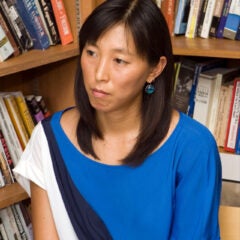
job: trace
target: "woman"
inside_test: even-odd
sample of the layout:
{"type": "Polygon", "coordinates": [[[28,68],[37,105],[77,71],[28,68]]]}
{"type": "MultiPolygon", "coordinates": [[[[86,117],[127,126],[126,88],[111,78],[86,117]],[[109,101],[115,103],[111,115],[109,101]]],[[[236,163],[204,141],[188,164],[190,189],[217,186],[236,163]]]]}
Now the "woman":
{"type": "Polygon", "coordinates": [[[80,54],[75,86],[76,106],[57,113],[37,125],[29,143],[15,171],[18,180],[31,196],[33,221],[34,239],[68,239],[96,239],[150,240],[159,239],[163,240],[174,239],[186,240],[219,239],[218,213],[221,185],[221,166],[217,147],[213,137],[205,127],[172,108],[171,103],[173,88],[173,60],[171,42],[167,26],[162,14],[152,0],[111,0],[104,3],[94,10],[82,26],[79,37],[80,54]]]}

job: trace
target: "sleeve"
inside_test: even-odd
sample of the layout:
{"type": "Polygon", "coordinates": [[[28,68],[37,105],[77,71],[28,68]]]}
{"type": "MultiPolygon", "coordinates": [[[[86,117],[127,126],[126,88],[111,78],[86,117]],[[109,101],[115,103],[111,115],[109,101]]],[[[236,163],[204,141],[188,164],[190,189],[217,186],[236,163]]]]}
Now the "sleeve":
{"type": "Polygon", "coordinates": [[[45,189],[44,173],[43,160],[43,153],[47,153],[45,152],[48,151],[47,146],[45,143],[45,136],[41,123],[37,123],[39,124],[35,127],[30,139],[19,161],[13,170],[15,176],[17,181],[25,190],[28,194],[30,197],[30,181],[34,182],[36,184],[42,188],[45,189]]]}
{"type": "Polygon", "coordinates": [[[176,185],[175,196],[175,206],[170,240],[188,240],[192,239],[203,240],[215,240],[220,239],[220,233],[218,219],[218,214],[220,201],[221,187],[221,163],[219,153],[214,138],[208,134],[208,137],[192,141],[191,145],[187,145],[183,146],[182,156],[179,162],[176,185]]]}

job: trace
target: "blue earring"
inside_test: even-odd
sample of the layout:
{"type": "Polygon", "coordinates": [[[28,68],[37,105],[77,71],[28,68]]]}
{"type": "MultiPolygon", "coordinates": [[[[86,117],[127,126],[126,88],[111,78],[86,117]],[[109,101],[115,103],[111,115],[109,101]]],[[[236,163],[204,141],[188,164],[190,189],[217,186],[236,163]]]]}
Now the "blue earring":
{"type": "Polygon", "coordinates": [[[155,87],[150,83],[148,83],[145,88],[145,93],[147,93],[149,95],[153,94],[155,91],[155,87]]]}

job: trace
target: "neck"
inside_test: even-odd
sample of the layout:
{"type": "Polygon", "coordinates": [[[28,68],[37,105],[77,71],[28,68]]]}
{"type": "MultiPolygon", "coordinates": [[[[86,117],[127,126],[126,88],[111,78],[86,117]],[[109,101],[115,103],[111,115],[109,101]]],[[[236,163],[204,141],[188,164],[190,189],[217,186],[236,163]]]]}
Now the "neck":
{"type": "Polygon", "coordinates": [[[134,132],[136,136],[138,134],[141,122],[141,115],[140,111],[136,111],[132,109],[133,110],[114,112],[109,113],[97,112],[97,120],[100,128],[104,136],[109,135],[123,135],[127,133],[132,133],[134,132]]]}

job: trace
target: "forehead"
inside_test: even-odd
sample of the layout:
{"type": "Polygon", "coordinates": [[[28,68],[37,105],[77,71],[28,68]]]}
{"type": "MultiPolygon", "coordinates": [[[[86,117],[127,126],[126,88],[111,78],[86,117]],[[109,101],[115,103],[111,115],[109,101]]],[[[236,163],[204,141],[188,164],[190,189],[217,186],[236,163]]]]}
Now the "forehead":
{"type": "Polygon", "coordinates": [[[119,25],[115,25],[110,28],[103,33],[101,35],[96,41],[94,44],[95,44],[98,46],[104,46],[109,48],[109,49],[113,48],[120,49],[127,51],[130,53],[136,53],[136,48],[131,31],[126,27],[122,24],[117,24],[119,25]]]}

